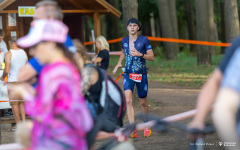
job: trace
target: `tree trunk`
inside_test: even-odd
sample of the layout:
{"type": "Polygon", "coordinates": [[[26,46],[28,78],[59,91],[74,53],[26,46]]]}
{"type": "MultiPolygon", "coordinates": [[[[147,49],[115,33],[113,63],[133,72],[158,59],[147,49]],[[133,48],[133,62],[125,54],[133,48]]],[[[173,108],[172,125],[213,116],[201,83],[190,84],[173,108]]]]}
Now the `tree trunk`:
{"type": "MultiPolygon", "coordinates": [[[[105,37],[107,36],[107,30],[106,17],[105,15],[101,15],[100,17],[101,31],[101,35],[105,37]]],[[[97,38],[96,36],[95,38],[97,38]]]]}
{"type": "MultiPolygon", "coordinates": [[[[194,22],[194,14],[192,4],[193,3],[188,0],[185,5],[186,10],[187,22],[188,31],[189,39],[192,40],[196,40],[196,28],[194,22]]],[[[190,44],[190,51],[193,52],[197,52],[197,45],[193,44],[190,44]]]]}
{"type": "MultiPolygon", "coordinates": [[[[160,19],[162,35],[165,38],[177,38],[179,37],[175,37],[179,34],[174,32],[176,32],[176,27],[174,26],[178,23],[174,22],[177,20],[172,18],[176,17],[176,13],[175,16],[172,11],[170,14],[170,8],[172,8],[175,6],[172,6],[173,4],[173,2],[170,3],[169,0],[158,0],[158,7],[160,19]],[[169,6],[171,5],[171,7],[169,6]]],[[[170,60],[174,60],[177,59],[177,54],[179,50],[178,43],[164,42],[164,47],[166,58],[170,60]]],[[[174,1],[175,3],[175,0],[174,1]]]]}
{"type": "MultiPolygon", "coordinates": [[[[226,30],[225,17],[224,2],[220,2],[220,7],[221,21],[221,42],[226,43],[227,42],[226,37],[226,30]]],[[[226,47],[221,47],[221,54],[224,54],[225,48],[226,47]]]]}
{"type": "MultiPolygon", "coordinates": [[[[208,10],[206,11],[209,7],[208,6],[208,1],[211,1],[209,0],[195,0],[196,10],[196,15],[197,33],[197,40],[202,41],[208,41],[209,39],[209,32],[210,28],[209,19],[214,19],[207,16],[209,15],[209,11],[208,10]]],[[[197,48],[197,64],[200,65],[211,65],[211,54],[209,46],[202,45],[198,45],[197,48]]]]}
{"type": "Polygon", "coordinates": [[[155,25],[154,14],[152,13],[150,13],[150,19],[151,31],[151,35],[152,37],[156,37],[156,32],[155,25]]]}
{"type": "MultiPolygon", "coordinates": [[[[169,10],[171,11],[169,11],[170,13],[171,21],[173,36],[173,38],[178,39],[179,39],[179,35],[178,30],[179,32],[178,27],[177,17],[176,10],[176,0],[168,0],[169,10]]],[[[178,53],[179,51],[179,43],[175,43],[175,46],[178,53]]]]}
{"type": "Polygon", "coordinates": [[[89,27],[89,17],[88,16],[84,16],[84,26],[85,30],[84,28],[85,34],[85,40],[83,41],[90,41],[91,33],[91,29],[89,27]]]}
{"type": "Polygon", "coordinates": [[[225,0],[224,3],[225,1],[224,5],[225,11],[226,30],[227,36],[227,42],[231,42],[231,40],[237,36],[238,34],[239,36],[239,25],[238,10],[237,1],[235,0],[225,0]]]}
{"type": "Polygon", "coordinates": [[[123,16],[124,30],[125,28],[124,36],[128,36],[128,32],[126,27],[127,25],[128,20],[132,18],[134,18],[138,19],[138,4],[137,0],[122,0],[122,4],[123,16]]]}
{"type": "Polygon", "coordinates": [[[143,23],[142,24],[142,35],[147,36],[152,36],[151,33],[151,27],[150,18],[149,20],[143,23]]]}
{"type": "MultiPolygon", "coordinates": [[[[108,15],[106,16],[107,20],[107,28],[108,30],[107,35],[107,39],[109,40],[119,38],[123,36],[121,34],[120,19],[113,15],[108,15]]],[[[116,43],[110,44],[110,50],[113,51],[117,51],[122,49],[121,46],[121,42],[116,43]]],[[[117,9],[119,9],[119,1],[117,0],[108,0],[109,3],[117,9]]]]}
{"type": "Polygon", "coordinates": [[[178,31],[177,17],[176,12],[176,0],[169,0],[169,4],[168,2],[169,7],[172,25],[174,37],[179,38],[178,31]]]}
{"type": "MultiPolygon", "coordinates": [[[[214,4],[213,0],[207,0],[208,4],[208,9],[207,7],[208,12],[209,22],[209,33],[208,31],[209,40],[207,41],[213,42],[217,42],[216,30],[216,24],[214,22],[214,4]]],[[[217,47],[213,46],[209,46],[209,51],[210,49],[211,54],[216,53],[217,49],[217,47]]]]}
{"type": "Polygon", "coordinates": [[[161,37],[161,29],[160,25],[161,23],[160,22],[160,18],[157,18],[156,23],[156,37],[161,37]]]}

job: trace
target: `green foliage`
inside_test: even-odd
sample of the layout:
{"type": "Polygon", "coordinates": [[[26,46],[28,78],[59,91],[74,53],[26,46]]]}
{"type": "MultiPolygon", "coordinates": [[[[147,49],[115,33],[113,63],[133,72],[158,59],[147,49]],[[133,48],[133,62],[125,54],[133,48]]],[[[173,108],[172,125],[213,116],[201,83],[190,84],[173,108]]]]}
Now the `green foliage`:
{"type": "Polygon", "coordinates": [[[206,80],[209,76],[209,75],[219,63],[222,58],[222,56],[221,55],[217,56],[213,56],[213,65],[211,66],[197,66],[197,58],[192,56],[188,56],[186,53],[182,52],[181,51],[178,55],[178,60],[172,61],[168,61],[164,59],[162,59],[156,58],[154,62],[149,62],[148,60],[147,66],[151,66],[149,70],[150,77],[149,79],[153,81],[159,81],[165,83],[175,84],[180,85],[195,87],[201,87],[206,80]]]}
{"type": "Polygon", "coordinates": [[[164,50],[162,46],[160,47],[161,46],[157,46],[153,48],[153,50],[155,57],[164,58],[165,58],[165,55],[164,50]]]}
{"type": "Polygon", "coordinates": [[[140,21],[141,22],[143,23],[149,21],[150,17],[150,13],[154,13],[154,17],[157,18],[158,18],[158,11],[157,4],[157,0],[138,0],[138,17],[140,21]]]}

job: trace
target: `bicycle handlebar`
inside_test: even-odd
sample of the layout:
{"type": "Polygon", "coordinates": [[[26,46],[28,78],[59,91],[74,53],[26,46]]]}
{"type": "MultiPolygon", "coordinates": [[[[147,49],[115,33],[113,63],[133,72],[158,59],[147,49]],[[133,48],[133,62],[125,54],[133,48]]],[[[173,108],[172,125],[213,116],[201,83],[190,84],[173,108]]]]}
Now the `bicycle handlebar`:
{"type": "Polygon", "coordinates": [[[147,116],[150,121],[146,122],[148,123],[129,124],[122,128],[116,130],[115,135],[115,137],[110,139],[102,145],[99,149],[100,150],[110,150],[120,142],[126,141],[129,136],[135,129],[140,130],[141,130],[147,127],[151,127],[155,130],[162,132],[167,132],[168,130],[168,126],[174,127],[179,129],[187,133],[196,134],[208,134],[213,133],[215,132],[215,128],[211,125],[206,125],[204,129],[203,130],[195,129],[190,129],[184,124],[180,122],[168,122],[162,118],[157,116],[140,114],[136,116],[139,118],[145,119],[147,116]]]}
{"type": "Polygon", "coordinates": [[[156,123],[152,126],[153,128],[154,129],[158,131],[163,132],[167,131],[167,126],[169,126],[177,128],[187,133],[196,134],[208,134],[213,133],[215,132],[215,128],[211,125],[206,125],[204,129],[203,130],[192,128],[194,129],[189,129],[186,125],[180,122],[168,122],[166,121],[161,117],[150,115],[140,114],[138,115],[137,116],[137,117],[143,119],[147,117],[148,119],[156,121],[154,122],[156,123]]]}

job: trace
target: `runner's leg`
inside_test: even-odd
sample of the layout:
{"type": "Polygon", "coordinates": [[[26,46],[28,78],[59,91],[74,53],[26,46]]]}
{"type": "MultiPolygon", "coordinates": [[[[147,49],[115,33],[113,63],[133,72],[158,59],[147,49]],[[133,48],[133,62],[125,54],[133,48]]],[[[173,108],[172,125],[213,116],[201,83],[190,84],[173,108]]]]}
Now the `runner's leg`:
{"type": "MultiPolygon", "coordinates": [[[[148,85],[147,74],[144,74],[142,77],[142,79],[140,83],[136,83],[137,88],[138,92],[139,99],[142,109],[142,111],[146,114],[148,114],[148,104],[146,100],[147,100],[148,85]]],[[[145,128],[144,131],[144,137],[150,137],[151,135],[151,129],[149,128],[145,128]]],[[[144,122],[147,122],[148,120],[147,116],[145,119],[144,117],[144,122]]]]}
{"type": "Polygon", "coordinates": [[[133,97],[133,93],[135,82],[129,78],[129,74],[126,74],[125,72],[124,77],[124,89],[126,101],[127,110],[127,114],[129,122],[130,123],[134,123],[135,121],[134,115],[133,100],[132,95],[133,97]]]}
{"type": "MultiPolygon", "coordinates": [[[[148,114],[148,104],[146,100],[148,98],[139,98],[140,103],[141,105],[142,111],[146,114],[148,114]]],[[[148,120],[143,120],[146,121],[148,120]]]]}
{"type": "MultiPolygon", "coordinates": [[[[148,106],[147,99],[148,85],[147,74],[144,74],[142,77],[142,81],[140,83],[136,83],[138,93],[139,99],[141,105],[142,111],[146,114],[148,114],[148,106]]],[[[145,120],[144,118],[144,121],[148,121],[147,117],[145,120]]]]}
{"type": "Polygon", "coordinates": [[[133,103],[132,96],[132,91],[130,90],[126,90],[125,93],[127,108],[127,114],[129,122],[130,123],[134,123],[135,122],[134,113],[133,103]]]}

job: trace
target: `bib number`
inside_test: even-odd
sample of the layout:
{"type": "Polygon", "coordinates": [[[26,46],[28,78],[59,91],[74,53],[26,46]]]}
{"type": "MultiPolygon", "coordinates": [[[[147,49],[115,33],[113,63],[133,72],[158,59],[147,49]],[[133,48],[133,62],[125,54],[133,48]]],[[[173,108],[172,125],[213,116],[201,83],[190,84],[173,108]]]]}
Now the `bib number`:
{"type": "Polygon", "coordinates": [[[141,82],[142,76],[142,74],[134,74],[130,73],[129,76],[130,79],[136,82],[141,82]]]}

